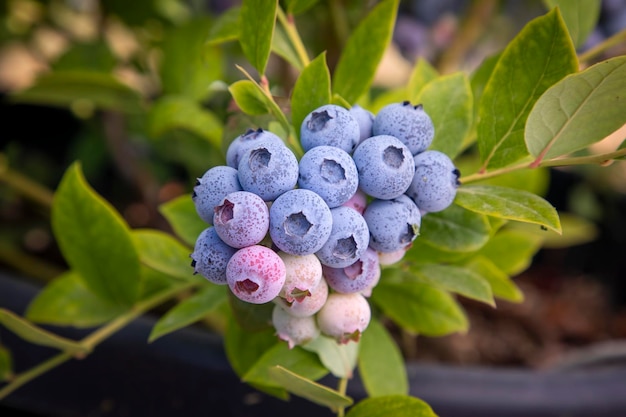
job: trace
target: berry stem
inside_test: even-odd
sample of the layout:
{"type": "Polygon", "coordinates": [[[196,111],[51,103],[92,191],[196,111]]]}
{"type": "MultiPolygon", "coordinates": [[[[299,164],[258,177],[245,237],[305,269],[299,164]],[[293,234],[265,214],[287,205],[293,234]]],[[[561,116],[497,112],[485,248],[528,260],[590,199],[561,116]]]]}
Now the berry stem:
{"type": "MultiPolygon", "coordinates": [[[[339,392],[343,395],[345,395],[347,391],[348,379],[347,377],[342,377],[344,378],[339,379],[337,391],[339,392]]],[[[337,411],[337,417],[344,417],[345,415],[345,407],[339,407],[337,411]]]]}
{"type": "Polygon", "coordinates": [[[295,20],[292,14],[286,15],[280,6],[277,9],[277,16],[279,21],[286,31],[287,36],[295,50],[298,57],[303,68],[309,65],[310,60],[305,47],[295,25],[295,20]]]}

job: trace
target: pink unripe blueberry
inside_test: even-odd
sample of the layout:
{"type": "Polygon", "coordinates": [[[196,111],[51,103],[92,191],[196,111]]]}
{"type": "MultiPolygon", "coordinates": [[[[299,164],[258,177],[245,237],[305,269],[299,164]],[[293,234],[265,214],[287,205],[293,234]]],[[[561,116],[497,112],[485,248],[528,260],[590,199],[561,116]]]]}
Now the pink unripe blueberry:
{"type": "Polygon", "coordinates": [[[279,305],[292,316],[299,317],[306,317],[314,315],[323,307],[327,300],[329,293],[328,283],[323,279],[321,279],[316,287],[312,289],[310,296],[303,297],[300,302],[295,298],[293,302],[289,302],[281,297],[274,298],[274,302],[279,305]]]}
{"type": "Polygon", "coordinates": [[[365,193],[361,189],[357,189],[356,193],[347,201],[341,205],[349,207],[355,210],[362,215],[364,212],[367,205],[367,197],[365,193]]]}
{"type": "Polygon", "coordinates": [[[246,302],[257,304],[262,304],[271,301],[277,297],[284,284],[286,277],[286,269],[283,261],[272,249],[258,245],[253,245],[238,250],[231,258],[226,268],[226,277],[229,286],[234,295],[246,302]]]}
{"type": "Polygon", "coordinates": [[[378,252],[379,264],[382,266],[387,266],[392,265],[398,262],[403,258],[410,247],[410,244],[408,247],[404,247],[392,252],[378,252]]]}
{"type": "Polygon", "coordinates": [[[272,322],[277,334],[280,339],[286,341],[291,349],[295,346],[304,344],[316,338],[320,333],[319,329],[313,316],[301,317],[296,317],[290,314],[278,305],[275,304],[272,315],[272,322]]]}
{"type": "Polygon", "coordinates": [[[343,268],[332,268],[327,266],[323,266],[323,274],[328,284],[333,290],[343,293],[354,293],[361,292],[370,287],[379,280],[381,274],[377,252],[369,247],[362,256],[353,264],[343,268]]]}
{"type": "Polygon", "coordinates": [[[220,238],[227,244],[236,248],[241,248],[257,244],[262,241],[269,229],[269,209],[263,199],[255,194],[245,191],[238,191],[227,195],[214,210],[213,224],[220,238]]]}
{"type": "Polygon", "coordinates": [[[371,312],[369,304],[363,295],[359,293],[344,294],[340,293],[333,293],[329,295],[325,305],[317,314],[317,321],[321,332],[337,340],[338,343],[346,344],[350,341],[358,341],[362,333],[367,327],[371,318],[371,312]]]}
{"type": "Polygon", "coordinates": [[[310,297],[313,291],[322,279],[322,267],[320,262],[314,254],[300,256],[279,252],[278,254],[284,262],[286,269],[286,278],[285,283],[279,295],[291,304],[295,300],[300,302],[306,297],[310,297]]]}

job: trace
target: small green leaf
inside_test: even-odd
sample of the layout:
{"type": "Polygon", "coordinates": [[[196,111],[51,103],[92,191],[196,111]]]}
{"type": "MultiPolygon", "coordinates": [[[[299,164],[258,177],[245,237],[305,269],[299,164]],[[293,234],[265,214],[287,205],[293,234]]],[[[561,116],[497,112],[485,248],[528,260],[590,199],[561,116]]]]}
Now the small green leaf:
{"type": "Polygon", "coordinates": [[[420,103],[419,98],[418,98],[423,88],[429,83],[437,78],[439,74],[435,68],[427,61],[423,58],[419,57],[417,60],[409,79],[407,95],[410,102],[416,104],[420,103]]]}
{"type": "Polygon", "coordinates": [[[160,318],[152,329],[149,338],[149,343],[176,330],[180,329],[198,321],[216,308],[222,303],[227,301],[226,286],[207,285],[192,296],[184,300],[179,303],[160,318]]]}
{"type": "Polygon", "coordinates": [[[477,127],[480,156],[485,168],[499,168],[520,160],[528,155],[524,140],[524,127],[528,116],[537,99],[552,85],[567,75],[576,71],[578,66],[575,51],[558,9],[554,10],[528,23],[506,48],[499,59],[483,92],[479,107],[479,121],[477,127]]]}
{"type": "Polygon", "coordinates": [[[291,98],[292,122],[299,138],[301,123],[309,113],[319,107],[327,104],[331,101],[330,75],[326,60],[326,53],[324,52],[317,57],[302,71],[295,84],[291,98]]]}
{"type": "Polygon", "coordinates": [[[180,129],[188,131],[205,139],[217,149],[221,149],[222,125],[218,118],[210,111],[201,107],[198,103],[191,99],[183,96],[165,96],[155,102],[148,115],[148,128],[149,134],[153,137],[159,137],[172,130],[180,129]]]}
{"type": "Polygon", "coordinates": [[[365,18],[359,24],[348,39],[339,59],[333,75],[333,93],[337,93],[350,103],[354,102],[365,92],[369,89],[380,61],[387,46],[390,42],[398,8],[399,0],[384,0],[374,7],[365,18]]]}
{"type": "Polygon", "coordinates": [[[352,405],[353,401],[351,398],[337,391],[320,384],[287,369],[281,366],[276,366],[269,369],[269,374],[272,380],[288,391],[319,405],[328,406],[334,413],[340,408],[352,405]]]}
{"type": "Polygon", "coordinates": [[[239,28],[239,23],[241,8],[237,6],[234,6],[229,8],[218,16],[213,22],[210,29],[207,44],[212,45],[218,45],[226,42],[238,40],[240,31],[239,28]]]}
{"type": "Polygon", "coordinates": [[[375,304],[379,306],[386,316],[390,318],[403,328],[416,333],[431,336],[440,336],[460,331],[465,332],[468,327],[468,321],[462,309],[453,297],[447,292],[436,288],[430,285],[417,282],[387,283],[381,280],[373,292],[371,298],[375,304]]]}
{"type": "Polygon", "coordinates": [[[568,213],[562,212],[559,215],[562,230],[562,234],[558,234],[552,231],[544,230],[534,224],[513,222],[509,224],[512,229],[519,230],[539,238],[542,242],[541,247],[553,249],[566,248],[591,242],[598,237],[599,231],[595,223],[579,216],[568,213]]]}
{"type": "Polygon", "coordinates": [[[527,269],[530,264],[535,253],[540,249],[542,242],[540,237],[518,230],[513,230],[509,229],[500,231],[482,248],[476,253],[484,256],[489,259],[500,269],[507,274],[512,275],[516,275],[527,269]]]}
{"type": "Polygon", "coordinates": [[[431,246],[444,251],[461,252],[469,252],[477,250],[481,247],[488,241],[490,234],[490,226],[485,216],[465,209],[456,205],[452,205],[442,212],[430,213],[423,217],[418,238],[431,246]]]}
{"type": "Polygon", "coordinates": [[[0,308],[0,323],[5,327],[23,339],[34,344],[50,347],[76,354],[82,354],[87,353],[91,350],[83,346],[78,342],[59,336],[41,328],[20,317],[14,313],[6,309],[0,308]]]}
{"type": "Polygon", "coordinates": [[[462,251],[459,252],[455,251],[445,250],[432,246],[421,237],[414,240],[409,251],[404,256],[403,260],[415,265],[437,263],[454,263],[466,258],[471,255],[472,252],[462,251]]]}
{"type": "Polygon", "coordinates": [[[402,355],[396,343],[384,326],[378,320],[372,319],[366,330],[363,334],[360,342],[359,365],[359,373],[369,397],[377,397],[395,394],[408,394],[409,386],[406,368],[402,355]]]}
{"type": "Polygon", "coordinates": [[[454,159],[461,150],[465,138],[469,132],[473,118],[473,101],[471,88],[468,77],[463,73],[459,72],[437,78],[423,87],[415,102],[421,104],[431,117],[435,128],[435,135],[430,149],[441,151],[454,159]]]}
{"type": "Polygon", "coordinates": [[[195,206],[189,194],[185,194],[167,202],[159,206],[159,211],[167,220],[172,227],[175,233],[186,243],[191,246],[194,246],[198,236],[208,226],[198,215],[196,211],[195,206]]]}
{"type": "Polygon", "coordinates": [[[564,0],[543,0],[543,2],[549,10],[558,6],[562,14],[565,23],[575,46],[578,47],[583,46],[589,35],[597,25],[601,7],[601,0],[580,0],[576,1],[564,0]]]}
{"type": "Polygon", "coordinates": [[[155,229],[142,229],[140,230],[133,230],[132,234],[134,243],[142,263],[156,270],[167,274],[174,278],[185,280],[195,280],[193,273],[193,269],[190,265],[190,249],[183,245],[169,234],[155,229]]]}
{"type": "Polygon", "coordinates": [[[493,306],[495,305],[491,288],[489,284],[484,278],[470,270],[459,266],[432,264],[429,264],[410,269],[415,275],[415,279],[439,288],[462,295],[466,297],[480,301],[493,306]]]}
{"type": "Polygon", "coordinates": [[[139,258],[134,246],[130,231],[124,220],[114,208],[88,185],[82,173],[80,163],[75,163],[66,171],[56,192],[52,208],[52,227],[57,241],[64,256],[70,267],[78,273],[89,289],[99,296],[123,306],[128,306],[138,299],[140,288],[140,275],[139,258]]]}
{"type": "Polygon", "coordinates": [[[345,344],[338,344],[334,339],[321,335],[301,347],[307,350],[316,353],[324,366],[337,378],[351,378],[354,370],[359,352],[359,343],[352,342],[345,344]]]}
{"type": "Polygon", "coordinates": [[[345,417],[385,417],[389,416],[398,417],[437,417],[429,405],[424,401],[414,397],[403,395],[390,395],[381,397],[369,398],[363,400],[350,409],[345,417]]]}
{"type": "Polygon", "coordinates": [[[557,211],[552,205],[542,198],[534,194],[521,190],[498,186],[469,185],[458,188],[455,203],[469,210],[496,217],[542,225],[561,234],[561,227],[557,211]]]}
{"type": "Polygon", "coordinates": [[[234,100],[244,113],[251,115],[262,115],[270,112],[267,102],[267,99],[255,84],[249,80],[240,80],[230,85],[229,90],[234,100]]]}
{"type": "Polygon", "coordinates": [[[0,345],[0,382],[4,382],[10,380],[13,375],[14,375],[13,370],[13,362],[11,352],[4,346],[0,345]]]}
{"type": "Polygon", "coordinates": [[[286,6],[287,12],[291,14],[296,15],[300,14],[308,10],[320,1],[318,0],[286,0],[286,6]]]}
{"type": "Polygon", "coordinates": [[[240,35],[239,40],[242,50],[248,60],[261,76],[264,74],[270,52],[275,25],[278,2],[277,0],[243,0],[240,13],[239,24],[240,35]]]}
{"type": "Polygon", "coordinates": [[[49,283],[30,303],[25,316],[30,320],[36,323],[64,326],[72,326],[80,328],[97,326],[109,321],[127,311],[127,309],[99,297],[88,289],[79,275],[75,272],[69,271],[49,283]]]}
{"type": "Polygon", "coordinates": [[[580,149],[599,141],[626,124],[626,56],[620,56],[597,64],[581,72],[565,78],[553,86],[541,96],[533,108],[527,121],[525,138],[529,152],[539,160],[560,156],[580,149]]]}
{"type": "Polygon", "coordinates": [[[490,285],[493,293],[496,297],[513,302],[522,302],[524,297],[522,292],[510,278],[506,273],[501,270],[490,260],[482,256],[477,256],[466,264],[466,267],[474,271],[485,279],[490,285]]]}
{"type": "Polygon", "coordinates": [[[479,107],[479,103],[482,96],[483,91],[491,76],[500,58],[501,52],[493,55],[486,57],[477,69],[471,75],[470,81],[472,88],[472,94],[474,98],[474,110],[476,114],[479,107]]]}
{"type": "Polygon", "coordinates": [[[275,28],[273,39],[272,38],[271,50],[284,59],[296,69],[300,71],[304,68],[301,60],[289,39],[283,27],[278,24],[275,28]]]}

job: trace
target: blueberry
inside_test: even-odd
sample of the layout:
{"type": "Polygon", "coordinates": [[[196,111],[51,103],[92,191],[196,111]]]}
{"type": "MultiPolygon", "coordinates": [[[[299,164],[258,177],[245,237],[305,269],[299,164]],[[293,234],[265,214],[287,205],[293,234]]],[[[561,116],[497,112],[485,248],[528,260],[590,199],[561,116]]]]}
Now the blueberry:
{"type": "Polygon", "coordinates": [[[322,333],[334,338],[340,343],[344,344],[350,341],[358,341],[362,333],[367,327],[371,318],[371,311],[368,303],[364,296],[358,293],[345,294],[339,293],[333,293],[329,295],[325,305],[317,314],[317,319],[318,325],[322,333]]]}
{"type": "Polygon", "coordinates": [[[358,105],[354,105],[349,110],[357,122],[359,126],[360,135],[359,139],[359,143],[368,138],[373,136],[372,130],[374,117],[373,113],[363,108],[358,105]]]}
{"type": "Polygon", "coordinates": [[[192,195],[192,199],[199,217],[209,224],[212,224],[215,206],[228,194],[233,192],[242,190],[238,177],[238,173],[236,169],[226,166],[217,166],[206,171],[202,177],[197,179],[192,195]]]}
{"type": "Polygon", "coordinates": [[[229,261],[226,268],[226,274],[228,285],[235,296],[244,301],[255,304],[261,304],[269,302],[278,296],[284,284],[286,277],[286,270],[282,259],[271,249],[258,245],[253,245],[238,250],[229,261]]]}
{"type": "Polygon", "coordinates": [[[407,147],[397,138],[387,135],[380,135],[371,137],[362,142],[356,149],[353,156],[359,175],[359,186],[366,194],[379,199],[391,199],[403,194],[411,183],[414,173],[414,163],[413,156],[407,147]]]}
{"type": "Polygon", "coordinates": [[[459,183],[460,173],[448,156],[441,152],[432,150],[424,152],[415,156],[414,160],[416,165],[414,177],[406,193],[415,203],[423,213],[441,211],[448,207],[454,200],[459,183]]]}
{"type": "Polygon", "coordinates": [[[245,191],[238,191],[227,195],[214,210],[214,214],[213,223],[217,233],[224,242],[233,247],[240,248],[257,244],[262,241],[269,229],[269,211],[265,202],[258,195],[245,191]]]}
{"type": "Polygon", "coordinates": [[[275,143],[284,144],[281,138],[273,133],[260,128],[258,129],[249,129],[243,134],[235,138],[228,147],[226,155],[226,161],[227,165],[234,168],[238,168],[240,159],[245,152],[249,149],[267,141],[275,143]]]}
{"type": "Polygon", "coordinates": [[[377,251],[382,252],[394,252],[406,247],[412,243],[414,239],[418,236],[421,223],[421,216],[419,210],[413,201],[405,195],[392,200],[374,200],[367,207],[363,215],[369,228],[370,234],[370,246],[377,251]]]}
{"type": "Polygon", "coordinates": [[[321,279],[316,286],[310,291],[310,295],[300,299],[295,299],[291,302],[288,302],[284,297],[276,297],[273,301],[291,315],[297,317],[307,317],[312,316],[318,312],[323,307],[326,302],[329,292],[328,283],[323,279],[321,279]]]}
{"type": "Polygon", "coordinates": [[[336,207],[346,202],[353,196],[357,189],[358,185],[358,174],[356,166],[353,160],[348,153],[339,148],[330,146],[318,146],[307,151],[301,159],[299,165],[299,174],[298,185],[302,188],[310,190],[315,192],[322,197],[329,207],[336,207]]]}
{"type": "Polygon", "coordinates": [[[398,138],[408,147],[413,155],[417,154],[427,149],[430,145],[434,137],[434,126],[430,117],[424,110],[422,105],[413,106],[410,102],[406,101],[401,103],[396,103],[390,104],[382,108],[377,114],[374,120],[372,129],[374,135],[390,135],[398,138]]]}
{"type": "Polygon", "coordinates": [[[216,232],[214,227],[209,227],[200,233],[196,241],[193,253],[190,255],[192,259],[192,265],[194,269],[194,274],[198,273],[211,282],[221,285],[227,284],[226,271],[228,262],[238,249],[229,246],[221,240],[216,232]]]}
{"type": "Polygon", "coordinates": [[[361,189],[357,189],[356,193],[352,196],[349,200],[342,204],[344,206],[349,207],[357,211],[358,213],[363,214],[364,211],[367,205],[367,196],[361,189]]]}
{"type": "Polygon", "coordinates": [[[354,293],[361,292],[373,286],[379,280],[381,272],[377,252],[369,247],[360,258],[355,263],[343,268],[333,268],[326,266],[322,267],[324,277],[331,289],[341,293],[354,293]]]}
{"type": "Polygon", "coordinates": [[[272,314],[272,323],[279,338],[287,342],[290,349],[296,346],[304,344],[316,338],[320,333],[319,329],[313,316],[301,317],[296,317],[291,315],[278,305],[275,305],[272,314]]]}
{"type": "Polygon", "coordinates": [[[312,191],[304,189],[295,189],[286,192],[278,197],[272,204],[270,208],[270,227],[269,232],[273,242],[280,250],[293,255],[307,255],[317,252],[324,244],[330,235],[332,227],[332,219],[331,210],[321,197],[312,191]]]}
{"type": "Polygon", "coordinates": [[[302,302],[304,298],[309,297],[322,279],[322,265],[316,256],[312,254],[301,256],[293,255],[282,252],[278,252],[285,265],[286,269],[286,280],[282,289],[279,295],[289,303],[296,301],[302,302]]]}
{"type": "Polygon", "coordinates": [[[307,151],[317,146],[325,145],[339,147],[348,153],[352,153],[354,149],[359,142],[360,132],[359,124],[348,110],[338,105],[328,104],[318,108],[306,116],[301,125],[301,133],[300,138],[303,149],[307,151]]]}
{"type": "Polygon", "coordinates": [[[347,267],[357,261],[367,249],[369,242],[369,231],[365,219],[356,211],[348,207],[342,206],[331,209],[332,219],[332,230],[327,240],[324,244],[316,253],[322,264],[330,267],[339,268],[347,267]]]}
{"type": "Polygon", "coordinates": [[[238,177],[243,190],[251,192],[258,195],[265,201],[272,201],[285,192],[294,188],[297,183],[298,177],[298,162],[294,154],[283,143],[264,142],[250,148],[242,155],[238,168],[238,177]]]}

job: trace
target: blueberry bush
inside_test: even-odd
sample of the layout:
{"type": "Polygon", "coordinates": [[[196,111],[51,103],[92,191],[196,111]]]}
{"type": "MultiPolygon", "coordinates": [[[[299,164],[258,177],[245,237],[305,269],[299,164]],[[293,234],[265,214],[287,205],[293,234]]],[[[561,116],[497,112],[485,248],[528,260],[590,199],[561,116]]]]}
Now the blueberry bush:
{"type": "MultiPolygon", "coordinates": [[[[436,415],[426,402],[410,395],[404,360],[390,326],[410,335],[438,336],[469,330],[460,296],[496,307],[496,299],[520,303],[524,297],[512,278],[527,267],[546,239],[568,241],[568,231],[577,229],[575,217],[563,223],[554,207],[542,197],[549,167],[605,164],[625,158],[626,147],[622,142],[609,152],[593,153],[590,148],[626,124],[626,56],[611,56],[610,48],[625,38],[623,30],[588,49],[583,45],[598,21],[600,1],[545,1],[543,13],[526,23],[508,42],[469,70],[461,65],[451,68],[452,54],[437,67],[421,57],[412,64],[408,79],[399,85],[382,87],[374,80],[389,47],[401,2],[318,2],[314,0],[245,0],[219,14],[192,18],[185,3],[166,2],[167,30],[143,30],[143,50],[129,63],[149,86],[143,89],[122,81],[108,54],[95,62],[79,43],[27,88],[12,91],[13,101],[67,107],[88,120],[100,111],[126,124],[147,155],[133,157],[133,164],[152,157],[182,166],[189,181],[185,193],[160,205],[159,210],[169,227],[132,228],[117,209],[88,183],[89,155],[69,165],[49,203],[51,229],[68,269],[51,281],[31,303],[24,318],[0,308],[0,324],[30,342],[58,349],[59,353],[34,368],[13,373],[9,346],[0,346],[0,399],[52,368],[90,353],[98,344],[142,314],[170,302],[176,303],[158,319],[147,343],[204,319],[223,335],[225,349],[234,372],[257,389],[283,399],[295,394],[348,417],[376,415],[436,415]],[[67,340],[39,326],[48,324],[97,329],[82,340],[67,340]],[[369,397],[355,404],[345,389],[357,368],[369,397]],[[337,36],[329,41],[317,31],[331,12],[337,36]],[[337,387],[322,386],[318,381],[329,373],[338,379],[337,387]]],[[[477,11],[470,7],[465,28],[476,27],[477,11]]],[[[103,11],[117,14],[117,1],[103,11]]]]}

